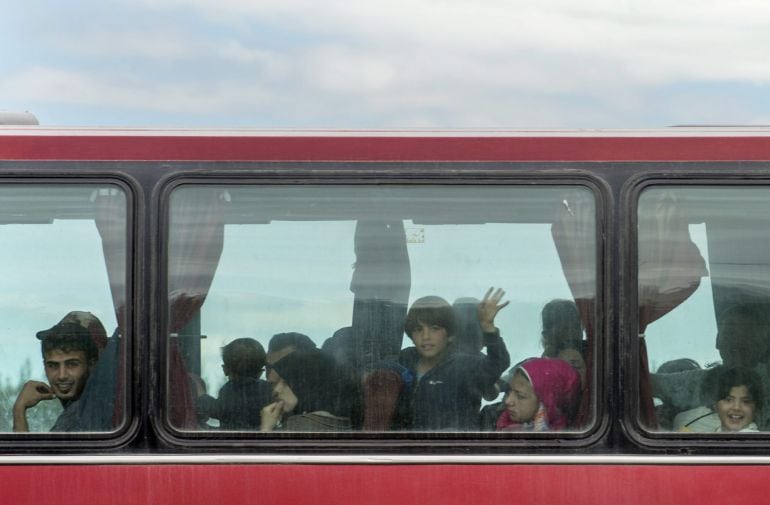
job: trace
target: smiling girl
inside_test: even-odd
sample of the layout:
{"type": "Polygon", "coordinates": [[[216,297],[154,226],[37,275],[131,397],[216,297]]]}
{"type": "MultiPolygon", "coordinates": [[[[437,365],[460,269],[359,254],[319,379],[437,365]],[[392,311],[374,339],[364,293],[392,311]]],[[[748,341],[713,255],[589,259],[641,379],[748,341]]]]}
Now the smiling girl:
{"type": "Polygon", "coordinates": [[[721,372],[718,378],[716,394],[717,393],[714,409],[719,417],[721,425],[717,431],[724,432],[758,432],[755,420],[760,418],[762,399],[761,381],[757,373],[749,369],[729,368],[721,372]]]}

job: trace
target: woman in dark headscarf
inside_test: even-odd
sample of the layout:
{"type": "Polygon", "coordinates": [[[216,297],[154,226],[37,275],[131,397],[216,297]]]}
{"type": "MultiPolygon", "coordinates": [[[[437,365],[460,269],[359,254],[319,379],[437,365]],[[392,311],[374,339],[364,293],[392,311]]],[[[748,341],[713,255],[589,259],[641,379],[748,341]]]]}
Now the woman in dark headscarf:
{"type": "Polygon", "coordinates": [[[354,390],[344,374],[338,368],[332,358],[317,350],[304,350],[290,353],[272,365],[268,374],[268,379],[273,385],[273,397],[275,401],[263,408],[261,431],[268,432],[279,428],[288,431],[346,431],[351,429],[351,406],[353,399],[354,390]]]}

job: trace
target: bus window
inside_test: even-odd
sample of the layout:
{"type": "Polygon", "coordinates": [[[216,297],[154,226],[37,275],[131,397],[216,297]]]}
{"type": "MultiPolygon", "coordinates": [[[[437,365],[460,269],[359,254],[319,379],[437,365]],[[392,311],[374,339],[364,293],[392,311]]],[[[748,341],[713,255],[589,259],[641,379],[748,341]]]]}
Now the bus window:
{"type": "Polygon", "coordinates": [[[0,310],[2,333],[0,340],[0,406],[0,430],[6,432],[112,432],[123,423],[124,400],[116,395],[125,382],[118,372],[123,355],[120,337],[126,310],[127,204],[125,192],[116,185],[72,184],[63,182],[59,184],[0,184],[0,276],[4,280],[0,310]]]}
{"type": "Polygon", "coordinates": [[[167,418],[172,427],[183,432],[246,431],[485,431],[582,430],[592,423],[590,393],[595,383],[592,363],[597,254],[594,192],[582,186],[379,185],[221,186],[186,184],[170,193],[168,235],[166,241],[168,297],[167,418]],[[527,379],[521,386],[536,400],[534,412],[528,412],[506,393],[521,376],[527,379]]]}
{"type": "Polygon", "coordinates": [[[770,303],[769,251],[770,230],[767,220],[770,194],[765,187],[654,187],[642,192],[638,207],[639,330],[646,348],[648,367],[642,374],[641,420],[650,428],[678,432],[744,432],[768,429],[770,416],[765,392],[768,384],[768,310],[770,303]],[[649,395],[644,392],[645,383],[650,385],[649,395]]]}

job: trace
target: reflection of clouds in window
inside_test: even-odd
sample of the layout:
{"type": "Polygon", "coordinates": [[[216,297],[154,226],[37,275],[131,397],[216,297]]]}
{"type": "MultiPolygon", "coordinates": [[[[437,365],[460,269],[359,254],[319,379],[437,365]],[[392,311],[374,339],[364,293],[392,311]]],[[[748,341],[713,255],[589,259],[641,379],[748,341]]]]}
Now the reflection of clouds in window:
{"type": "Polygon", "coordinates": [[[231,202],[225,208],[225,241],[221,259],[202,312],[202,333],[209,337],[202,342],[203,375],[212,389],[222,382],[220,346],[238,337],[253,337],[265,345],[274,333],[293,330],[309,335],[319,345],[337,329],[350,324],[353,301],[350,285],[355,260],[353,237],[357,219],[386,219],[394,215],[404,222],[409,237],[418,236],[420,240],[407,240],[412,282],[410,300],[429,294],[437,294],[449,300],[469,296],[481,297],[490,285],[503,287],[512,304],[500,313],[497,321],[515,361],[540,354],[540,310],[549,299],[572,298],[551,235],[551,224],[564,199],[593,206],[592,193],[582,189],[515,187],[391,187],[305,187],[230,187],[231,202]]]}
{"type": "Polygon", "coordinates": [[[40,342],[35,338],[36,332],[52,326],[65,314],[74,309],[92,312],[102,321],[109,332],[117,326],[102,250],[102,244],[93,221],[79,220],[55,220],[51,225],[0,225],[0,242],[13,246],[0,248],[0,276],[3,280],[3,292],[0,296],[0,320],[3,324],[0,339],[0,376],[15,380],[23,363],[27,360],[31,363],[29,379],[45,380],[40,353],[40,342]]]}
{"type": "MultiPolygon", "coordinates": [[[[703,366],[720,358],[714,346],[717,331],[713,305],[712,283],[710,277],[703,277],[698,289],[676,309],[648,326],[645,333],[647,340],[650,369],[654,371],[662,364],[668,361],[685,357],[693,359],[703,366]]],[[[705,224],[689,225],[691,238],[708,264],[709,260],[705,224]]]]}
{"type": "MultiPolygon", "coordinates": [[[[550,224],[485,224],[487,225],[437,226],[426,229],[426,247],[421,244],[409,248],[413,273],[412,300],[428,294],[437,293],[449,300],[469,296],[481,297],[491,285],[502,287],[506,292],[506,299],[512,303],[499,313],[496,320],[514,362],[541,354],[540,340],[540,311],[548,300],[571,297],[550,233],[550,224]],[[448,242],[457,247],[444,247],[448,242]]],[[[405,338],[404,346],[412,345],[405,338]]]]}
{"type": "Polygon", "coordinates": [[[220,347],[238,337],[253,337],[265,346],[273,334],[288,331],[295,331],[309,335],[319,345],[346,321],[351,321],[353,300],[349,285],[355,256],[353,252],[353,233],[356,225],[354,221],[300,222],[275,221],[269,224],[233,225],[225,227],[225,245],[216,275],[202,310],[202,332],[209,337],[202,342],[202,358],[203,374],[210,388],[221,380],[220,347]]]}
{"type": "Polygon", "coordinates": [[[702,366],[721,359],[715,348],[718,314],[731,306],[749,303],[766,304],[770,296],[770,266],[766,257],[767,245],[770,241],[770,230],[766,223],[770,210],[770,201],[767,197],[767,189],[760,187],[730,187],[655,188],[645,191],[640,200],[640,214],[644,211],[644,204],[663,192],[671,193],[687,216],[691,238],[706,261],[710,276],[702,278],[700,286],[690,298],[660,320],[651,324],[646,332],[651,370],[666,361],[684,357],[695,359],[702,366]]]}
{"type": "MultiPolygon", "coordinates": [[[[7,185],[0,186],[0,244],[0,275],[4,289],[0,296],[0,380],[9,379],[14,386],[20,375],[23,379],[45,380],[39,341],[35,336],[38,331],[49,328],[71,310],[81,310],[93,313],[102,321],[110,334],[117,324],[105,262],[104,243],[96,225],[98,219],[103,232],[111,234],[110,251],[118,262],[125,258],[125,194],[115,186],[99,187],[91,185],[7,185]]],[[[48,402],[29,416],[30,425],[37,431],[47,430],[55,419],[57,402],[48,402]]],[[[122,289],[122,274],[114,279],[116,289],[122,289]]]]}

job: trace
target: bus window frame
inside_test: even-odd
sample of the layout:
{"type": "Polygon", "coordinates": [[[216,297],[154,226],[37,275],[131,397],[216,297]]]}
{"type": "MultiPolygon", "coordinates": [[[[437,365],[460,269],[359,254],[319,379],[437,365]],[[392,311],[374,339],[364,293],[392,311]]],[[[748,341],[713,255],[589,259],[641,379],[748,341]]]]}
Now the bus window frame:
{"type": "Polygon", "coordinates": [[[611,269],[608,238],[612,213],[607,211],[613,200],[609,186],[605,180],[580,167],[599,164],[568,162],[325,162],[285,162],[189,163],[181,162],[165,165],[173,172],[158,183],[153,201],[157,208],[155,258],[153,264],[158,275],[152,320],[159,321],[152,340],[154,360],[153,389],[155,393],[151,421],[160,439],[171,447],[232,450],[254,452],[326,451],[330,450],[425,453],[427,443],[430,451],[455,453],[469,449],[487,452],[530,452],[536,448],[580,449],[595,445],[607,434],[612,416],[608,401],[612,374],[609,357],[612,346],[607,343],[607,314],[611,314],[608,280],[611,269]],[[449,433],[404,432],[282,433],[187,431],[172,426],[167,418],[166,402],[168,395],[165,379],[167,371],[168,285],[168,234],[170,214],[170,196],[176,188],[185,185],[280,185],[396,185],[459,186],[463,185],[560,186],[584,187],[593,194],[595,205],[596,247],[596,291],[594,361],[591,405],[592,425],[582,431],[538,433],[453,432],[449,433]],[[596,364],[601,364],[601,371],[596,373],[596,364]]]}
{"type": "Polygon", "coordinates": [[[147,345],[138,335],[137,329],[142,328],[139,305],[141,299],[143,268],[141,264],[142,251],[145,246],[145,210],[136,203],[144,200],[141,184],[123,170],[125,163],[112,162],[32,161],[0,161],[0,184],[4,186],[12,185],[39,186],[114,186],[122,191],[126,200],[126,265],[125,290],[126,304],[124,318],[124,354],[121,362],[123,387],[122,398],[117,400],[123,402],[123,417],[120,423],[114,430],[107,432],[56,432],[0,433],[0,447],[6,450],[65,450],[69,452],[118,449],[128,446],[136,437],[140,429],[142,419],[136,414],[143,411],[144,398],[141,369],[143,365],[142,354],[147,345]]]}
{"type": "Polygon", "coordinates": [[[640,407],[639,382],[640,378],[638,333],[639,323],[638,298],[638,236],[637,232],[639,199],[644,191],[651,188],[724,187],[767,187],[770,192],[770,163],[760,161],[704,162],[636,163],[640,173],[628,179],[621,189],[620,203],[624,220],[624,229],[619,236],[621,240],[620,259],[620,271],[626,273],[622,288],[624,292],[620,302],[620,328],[627,330],[620,338],[621,352],[620,375],[619,379],[624,430],[633,442],[643,447],[661,449],[672,449],[684,454],[707,454],[709,450],[720,449],[730,451],[740,450],[765,452],[770,445],[770,431],[754,433],[710,433],[655,431],[644,425],[640,419],[640,407]]]}

